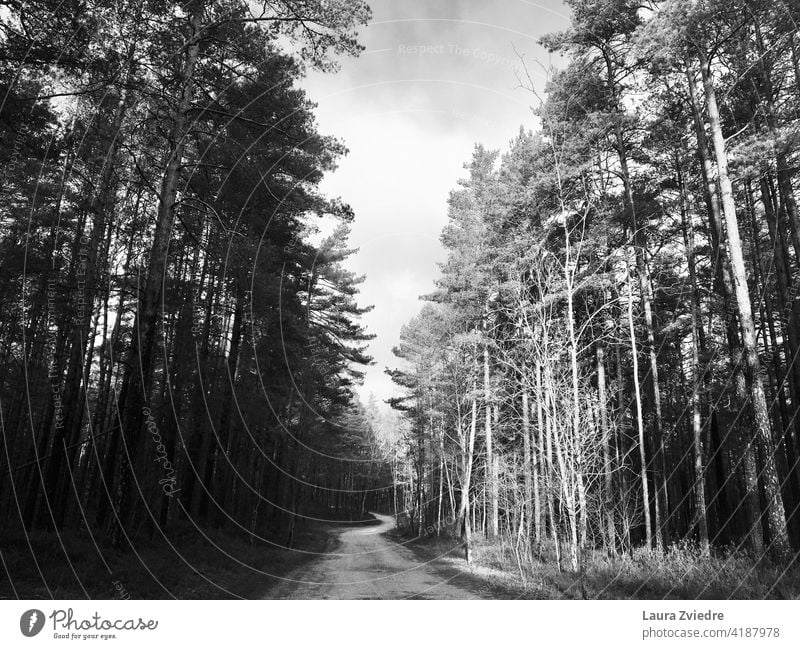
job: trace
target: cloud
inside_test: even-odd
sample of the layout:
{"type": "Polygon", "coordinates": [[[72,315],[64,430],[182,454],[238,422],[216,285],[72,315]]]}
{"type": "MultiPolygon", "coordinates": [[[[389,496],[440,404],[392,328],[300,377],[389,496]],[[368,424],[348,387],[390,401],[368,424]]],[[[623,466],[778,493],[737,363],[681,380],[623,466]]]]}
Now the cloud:
{"type": "Polygon", "coordinates": [[[529,108],[536,99],[518,84],[522,66],[518,54],[522,54],[539,91],[545,84],[539,65],[547,65],[548,56],[536,42],[544,34],[567,26],[567,13],[558,2],[451,0],[372,1],[373,20],[360,37],[367,50],[357,59],[342,60],[340,72],[333,75],[311,74],[303,83],[311,99],[319,104],[316,113],[321,131],[342,138],[351,152],[325,180],[322,188],[330,195],[341,196],[357,213],[350,242],[361,250],[348,263],[353,270],[368,276],[362,288],[361,302],[376,307],[364,320],[372,333],[378,334],[370,349],[377,365],[369,369],[362,396],[372,392],[382,401],[392,394],[392,384],[382,370],[397,363],[390,350],[398,341],[400,327],[420,310],[419,295],[430,292],[444,254],[438,237],[447,220],[447,196],[456,186],[476,142],[502,149],[522,125],[532,129],[536,123],[529,108]]]}

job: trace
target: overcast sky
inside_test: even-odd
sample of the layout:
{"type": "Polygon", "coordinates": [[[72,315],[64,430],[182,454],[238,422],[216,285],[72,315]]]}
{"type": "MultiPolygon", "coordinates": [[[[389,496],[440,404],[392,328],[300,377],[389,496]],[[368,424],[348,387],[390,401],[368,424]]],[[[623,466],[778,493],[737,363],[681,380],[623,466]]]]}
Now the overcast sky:
{"type": "Polygon", "coordinates": [[[317,115],[320,131],[341,138],[350,150],[348,155],[322,185],[325,192],[350,204],[356,215],[350,243],[361,250],[348,263],[353,270],[367,276],[359,302],[374,305],[374,310],[363,319],[370,332],[378,335],[369,348],[377,363],[369,368],[361,395],[365,401],[370,392],[383,401],[395,392],[384,368],[398,366],[391,350],[398,341],[401,326],[421,309],[420,295],[430,292],[444,253],[438,238],[447,218],[447,195],[464,173],[463,167],[476,143],[503,149],[521,127],[536,128],[530,108],[536,101],[530,92],[520,87],[521,54],[538,90],[544,89],[542,66],[550,63],[549,54],[536,43],[542,35],[568,26],[568,12],[558,0],[372,0],[373,20],[360,34],[365,50],[358,59],[343,60],[337,75],[310,74],[303,84],[310,98],[318,104],[317,115]]]}

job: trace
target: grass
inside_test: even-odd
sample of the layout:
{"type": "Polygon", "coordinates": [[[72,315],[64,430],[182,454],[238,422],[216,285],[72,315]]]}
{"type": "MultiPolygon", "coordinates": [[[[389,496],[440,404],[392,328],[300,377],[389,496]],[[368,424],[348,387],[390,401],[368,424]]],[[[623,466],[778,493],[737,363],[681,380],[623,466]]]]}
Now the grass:
{"type": "MultiPolygon", "coordinates": [[[[204,530],[202,534],[190,524],[177,524],[169,531],[168,540],[158,533],[153,538],[135,542],[134,549],[119,550],[95,543],[88,530],[69,530],[59,537],[52,533],[36,533],[29,535],[5,532],[0,540],[0,598],[50,599],[82,598],[101,599],[218,599],[258,597],[274,580],[258,571],[281,577],[315,556],[295,551],[323,552],[328,541],[326,526],[309,524],[296,530],[292,551],[257,539],[250,541],[241,535],[224,530],[204,530]]],[[[286,533],[273,535],[283,542],[286,533]]],[[[102,534],[94,534],[94,539],[102,538],[102,534]]]]}
{"type": "Polygon", "coordinates": [[[720,552],[710,557],[703,557],[697,548],[690,544],[673,545],[660,554],[637,549],[633,554],[611,557],[600,551],[594,552],[587,557],[583,571],[559,570],[552,547],[544,547],[538,555],[517,557],[512,546],[479,538],[473,540],[473,566],[467,566],[461,546],[450,537],[424,537],[407,545],[424,559],[447,554],[443,561],[450,570],[457,568],[485,582],[491,591],[502,598],[543,599],[800,599],[800,566],[796,560],[793,566],[780,565],[766,561],[756,562],[742,552],[720,552]]]}
{"type": "MultiPolygon", "coordinates": [[[[204,530],[202,534],[195,527],[185,523],[170,528],[169,543],[160,535],[135,543],[135,550],[118,550],[105,546],[96,547],[88,530],[71,530],[59,537],[52,533],[38,533],[27,536],[5,530],[0,540],[0,598],[50,599],[85,598],[178,599],[246,598],[261,597],[284,576],[316,557],[295,550],[320,553],[330,550],[331,538],[329,525],[308,523],[296,529],[293,551],[222,529],[204,530]]],[[[588,555],[583,573],[558,569],[552,546],[544,546],[539,553],[518,559],[511,545],[474,538],[472,566],[467,566],[460,543],[447,536],[405,540],[405,546],[448,580],[462,585],[487,599],[800,599],[800,565],[784,566],[764,561],[757,563],[745,554],[727,550],[706,558],[691,544],[676,545],[659,554],[637,550],[630,555],[610,557],[600,551],[588,555]]],[[[274,532],[273,538],[284,540],[286,531],[274,532]]]]}

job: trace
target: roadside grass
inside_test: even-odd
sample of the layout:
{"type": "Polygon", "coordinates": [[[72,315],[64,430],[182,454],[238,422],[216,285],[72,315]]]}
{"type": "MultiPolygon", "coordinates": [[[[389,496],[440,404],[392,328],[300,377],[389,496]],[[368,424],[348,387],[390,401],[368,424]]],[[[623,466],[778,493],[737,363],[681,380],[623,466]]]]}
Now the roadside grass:
{"type": "Polygon", "coordinates": [[[51,532],[39,532],[28,535],[5,532],[0,538],[0,598],[54,599],[223,599],[256,597],[272,583],[304,563],[315,558],[315,553],[325,551],[329,536],[325,525],[311,523],[297,527],[291,550],[280,546],[286,539],[285,530],[271,534],[271,543],[248,538],[242,534],[223,529],[208,529],[201,531],[187,523],[178,523],[170,528],[166,538],[157,532],[150,538],[136,540],[131,548],[120,550],[98,543],[103,534],[93,532],[94,540],[87,529],[65,531],[59,536],[51,532]]]}
{"type": "MultiPolygon", "coordinates": [[[[188,523],[177,523],[170,528],[167,539],[157,533],[148,539],[136,539],[133,550],[96,546],[87,530],[70,530],[59,537],[52,533],[37,532],[28,536],[5,530],[0,537],[0,598],[49,599],[219,599],[260,597],[290,573],[331,548],[330,524],[307,522],[296,528],[292,550],[280,546],[286,540],[286,530],[273,530],[268,543],[225,529],[208,529],[201,532],[188,523]]],[[[460,584],[486,599],[800,599],[800,561],[790,566],[754,561],[742,552],[721,551],[704,558],[695,546],[687,544],[674,545],[659,554],[636,549],[632,554],[610,557],[598,550],[586,558],[584,571],[559,570],[552,544],[530,555],[518,555],[510,544],[474,538],[472,566],[465,563],[462,543],[447,535],[410,538],[397,530],[387,533],[448,580],[460,584]]]]}
{"type": "Polygon", "coordinates": [[[483,561],[479,562],[473,561],[472,566],[466,565],[462,543],[447,535],[435,536],[411,537],[397,530],[392,530],[386,534],[411,551],[432,570],[440,574],[442,579],[470,590],[482,599],[506,599],[530,598],[513,574],[504,569],[498,569],[483,561]]]}
{"type": "Polygon", "coordinates": [[[709,557],[703,557],[696,546],[684,543],[671,546],[660,554],[637,549],[630,555],[611,557],[598,550],[586,558],[584,571],[572,571],[566,567],[566,560],[562,557],[563,568],[559,570],[552,544],[543,546],[539,552],[531,555],[517,554],[509,543],[490,542],[480,537],[473,539],[473,564],[467,566],[461,544],[448,536],[433,536],[407,541],[407,547],[426,560],[442,557],[439,563],[449,570],[457,569],[485,582],[488,589],[503,598],[538,599],[794,599],[800,598],[800,562],[796,557],[792,565],[781,565],[765,560],[757,562],[743,552],[720,551],[709,557]]]}

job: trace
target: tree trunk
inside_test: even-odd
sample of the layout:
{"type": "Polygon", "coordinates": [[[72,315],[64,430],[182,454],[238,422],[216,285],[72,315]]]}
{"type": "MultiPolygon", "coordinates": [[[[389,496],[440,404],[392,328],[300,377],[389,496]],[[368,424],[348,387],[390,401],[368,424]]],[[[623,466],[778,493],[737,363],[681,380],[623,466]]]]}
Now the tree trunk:
{"type": "Polygon", "coordinates": [[[695,263],[695,243],[694,230],[688,210],[686,189],[679,163],[677,169],[681,200],[681,211],[683,231],[690,285],[692,345],[691,379],[692,385],[692,431],[694,455],[694,519],[698,534],[702,556],[709,556],[709,540],[706,510],[704,453],[702,437],[701,412],[701,386],[703,381],[700,371],[700,305],[695,263]]]}
{"type": "MultiPolygon", "coordinates": [[[[775,453],[766,401],[762,383],[752,307],[747,284],[747,278],[731,180],[728,175],[727,154],[720,121],[712,75],[704,51],[699,50],[700,65],[706,101],[707,112],[716,156],[722,206],[726,224],[736,300],[744,348],[744,359],[755,426],[754,439],[763,463],[762,475],[767,499],[767,517],[772,549],[778,556],[788,551],[788,538],[786,520],[775,463],[775,453]]],[[[755,488],[751,483],[747,488],[755,488]]]]}
{"type": "MultiPolygon", "coordinates": [[[[655,535],[656,549],[660,551],[663,547],[663,535],[665,527],[661,520],[661,510],[668,512],[663,432],[662,410],[654,323],[652,303],[652,285],[646,257],[647,243],[644,225],[639,223],[633,195],[633,191],[625,141],[620,120],[615,121],[615,139],[623,186],[623,196],[632,232],[637,273],[640,289],[640,298],[644,315],[649,359],[654,412],[653,423],[653,441],[657,448],[654,460],[653,472],[656,491],[654,500],[655,528],[651,533],[655,535]]],[[[611,65],[610,59],[606,58],[609,87],[611,91],[615,108],[618,108],[617,90],[611,65]]]]}
{"type": "Polygon", "coordinates": [[[530,529],[533,524],[535,514],[533,512],[534,502],[533,493],[532,462],[529,399],[527,391],[523,386],[521,398],[522,420],[523,454],[524,501],[522,510],[525,512],[527,521],[526,530],[526,536],[530,538],[530,529]]]}
{"type": "MultiPolygon", "coordinates": [[[[486,529],[487,538],[494,538],[498,535],[499,529],[497,481],[495,470],[492,429],[492,399],[490,377],[488,342],[484,344],[483,359],[484,399],[485,421],[484,425],[486,449],[486,477],[488,484],[488,494],[489,524],[486,529]]],[[[484,325],[484,334],[486,329],[484,325]]]]}
{"type": "Polygon", "coordinates": [[[475,394],[476,385],[473,385],[470,426],[468,440],[463,453],[462,476],[459,511],[456,524],[456,534],[460,536],[463,525],[465,548],[465,558],[469,564],[471,560],[471,530],[469,517],[470,511],[469,503],[473,460],[477,423],[477,400],[475,394]]]}
{"type": "Polygon", "coordinates": [[[608,419],[607,404],[607,395],[605,361],[605,342],[601,340],[597,343],[596,352],[599,411],[602,442],[603,474],[603,526],[606,551],[610,554],[616,553],[616,535],[614,513],[615,496],[613,488],[613,480],[611,456],[611,432],[608,419]]]}
{"type": "Polygon", "coordinates": [[[641,394],[639,379],[638,353],[633,316],[633,299],[629,265],[626,259],[627,307],[628,323],[633,367],[632,371],[633,375],[639,452],[641,466],[640,475],[642,494],[646,545],[648,549],[652,549],[653,533],[651,525],[649,491],[647,476],[647,464],[641,394]]]}

